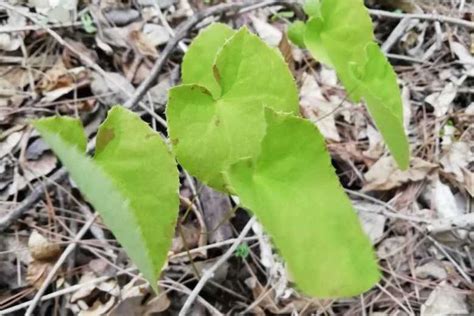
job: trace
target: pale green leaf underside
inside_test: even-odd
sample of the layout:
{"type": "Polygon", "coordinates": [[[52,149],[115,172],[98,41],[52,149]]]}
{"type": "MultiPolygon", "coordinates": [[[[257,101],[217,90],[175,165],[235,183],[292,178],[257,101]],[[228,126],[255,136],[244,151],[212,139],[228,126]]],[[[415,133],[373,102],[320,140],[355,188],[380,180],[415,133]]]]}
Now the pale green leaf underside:
{"type": "Polygon", "coordinates": [[[336,297],[357,295],[371,288],[379,279],[379,273],[370,242],[363,232],[357,217],[334,172],[329,155],[325,148],[324,140],[312,123],[303,119],[287,115],[278,114],[268,109],[265,116],[267,123],[267,131],[262,143],[261,152],[255,160],[245,159],[231,166],[227,175],[230,184],[245,206],[254,212],[272,238],[286,262],[296,284],[305,293],[319,297],[336,297]]]}
{"type": "Polygon", "coordinates": [[[198,84],[207,88],[212,94],[214,96],[218,97],[220,94],[220,87],[214,76],[212,67],[213,67],[217,53],[227,40],[235,34],[235,31],[226,25],[219,23],[214,23],[200,32],[198,36],[193,41],[183,59],[182,68],[182,82],[185,84],[198,84]]]}
{"type": "Polygon", "coordinates": [[[409,144],[404,130],[402,101],[395,72],[377,44],[371,43],[366,47],[367,59],[365,66],[361,71],[361,74],[353,74],[354,78],[360,77],[359,86],[366,102],[369,111],[374,120],[375,124],[380,131],[387,145],[398,164],[401,169],[407,169],[409,165],[409,144]]]}
{"type": "Polygon", "coordinates": [[[101,127],[98,134],[96,159],[92,160],[66,139],[71,135],[83,133],[82,128],[77,121],[66,118],[50,118],[39,120],[34,124],[44,139],[58,156],[85,197],[95,208],[147,280],[157,291],[157,279],[165,262],[167,252],[171,244],[178,210],[178,175],[175,162],[159,135],[152,130],[134,114],[120,107],[114,107],[101,127]],[[74,130],[74,133],[57,133],[58,125],[63,130],[74,130]]]}
{"type": "Polygon", "coordinates": [[[291,74],[281,55],[274,49],[270,48],[261,40],[243,27],[226,42],[217,55],[213,70],[216,80],[219,84],[221,93],[218,97],[213,96],[205,87],[198,85],[181,85],[170,90],[167,112],[170,138],[178,160],[182,166],[203,182],[221,191],[226,191],[224,180],[222,174],[230,164],[244,157],[253,156],[259,151],[260,143],[265,131],[265,124],[262,107],[268,106],[276,110],[296,114],[298,113],[298,98],[296,86],[291,74]]]}

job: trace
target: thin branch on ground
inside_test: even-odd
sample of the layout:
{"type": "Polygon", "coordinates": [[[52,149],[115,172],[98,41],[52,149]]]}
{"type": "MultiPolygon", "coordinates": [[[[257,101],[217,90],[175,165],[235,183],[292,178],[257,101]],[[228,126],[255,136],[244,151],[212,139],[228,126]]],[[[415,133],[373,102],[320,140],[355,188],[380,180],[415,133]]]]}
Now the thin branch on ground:
{"type": "MultiPolygon", "coordinates": [[[[45,26],[39,25],[28,25],[17,27],[4,25],[0,27],[0,33],[12,33],[21,32],[32,31],[36,31],[44,29],[45,26]]],[[[69,22],[65,23],[60,23],[47,25],[47,27],[51,28],[52,29],[64,28],[73,27],[79,27],[83,25],[83,23],[81,22],[69,22]]]]}
{"type": "Polygon", "coordinates": [[[69,255],[76,247],[78,242],[85,234],[89,229],[96,219],[97,218],[97,214],[90,218],[87,222],[81,229],[76,236],[74,240],[63,252],[51,270],[46,278],[43,282],[40,289],[39,289],[25,313],[25,316],[31,316],[40,300],[50,283],[53,279],[61,266],[65,261],[69,255]]]}
{"type": "Polygon", "coordinates": [[[441,244],[431,236],[427,236],[427,237],[443,254],[453,265],[459,273],[467,282],[467,284],[472,284],[472,280],[470,276],[466,273],[456,260],[452,258],[452,257],[444,248],[442,244],[441,244]]]}
{"type": "MultiPolygon", "coordinates": [[[[83,283],[76,284],[54,292],[45,295],[40,298],[40,302],[42,302],[62,296],[68,294],[73,293],[85,287],[87,287],[104,282],[114,277],[118,277],[119,276],[136,270],[136,268],[129,268],[129,269],[117,272],[117,274],[110,276],[105,276],[90,280],[83,283]]],[[[28,301],[0,311],[0,315],[7,315],[25,308],[27,308],[32,304],[33,300],[28,301]]]]}
{"type": "Polygon", "coordinates": [[[434,220],[427,226],[427,230],[431,233],[437,233],[444,232],[452,230],[461,229],[469,229],[474,227],[474,213],[469,213],[461,216],[455,216],[457,217],[438,219],[434,220]]]}
{"type": "Polygon", "coordinates": [[[474,22],[470,22],[462,19],[441,15],[435,14],[428,14],[406,13],[400,13],[374,9],[369,9],[368,12],[372,15],[379,16],[396,19],[402,19],[406,18],[411,19],[417,19],[429,21],[436,21],[465,27],[469,29],[474,29],[474,22]]]}
{"type": "Polygon", "coordinates": [[[45,192],[49,190],[57,182],[59,182],[66,178],[67,172],[64,168],[58,170],[44,182],[40,182],[36,185],[34,187],[30,194],[14,209],[8,212],[4,217],[0,218],[0,232],[4,231],[4,230],[10,226],[12,222],[18,219],[24,213],[29,210],[43,197],[45,192]]]}
{"type": "Polygon", "coordinates": [[[219,259],[212,267],[204,271],[201,278],[185,302],[181,310],[180,311],[179,316],[186,316],[191,306],[198,295],[209,279],[213,277],[218,268],[228,260],[234,253],[237,248],[245,237],[252,227],[256,220],[254,215],[247,223],[238,236],[235,241],[232,245],[219,259]]]}
{"type": "MultiPolygon", "coordinates": [[[[183,293],[190,295],[192,291],[184,285],[168,278],[167,279],[161,282],[161,284],[166,285],[166,283],[169,283],[175,287],[175,289],[183,293]]],[[[224,315],[220,312],[213,306],[208,302],[201,297],[202,296],[197,296],[196,300],[202,305],[206,308],[208,309],[212,316],[221,316],[224,315]]]]}

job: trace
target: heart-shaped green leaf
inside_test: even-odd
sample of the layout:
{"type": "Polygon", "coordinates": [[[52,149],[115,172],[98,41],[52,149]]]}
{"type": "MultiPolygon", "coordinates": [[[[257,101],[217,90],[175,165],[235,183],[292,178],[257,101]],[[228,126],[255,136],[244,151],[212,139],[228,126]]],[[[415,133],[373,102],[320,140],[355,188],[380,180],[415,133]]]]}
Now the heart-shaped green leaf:
{"type": "Polygon", "coordinates": [[[101,125],[97,138],[97,152],[94,161],[85,155],[85,137],[80,121],[62,117],[47,118],[36,121],[34,125],[44,139],[58,156],[85,197],[95,208],[147,280],[156,291],[157,289],[157,279],[166,259],[167,252],[171,244],[178,210],[178,192],[179,180],[175,161],[160,136],[150,128],[133,113],[121,107],[114,107],[109,113],[107,120],[101,125]]]}
{"type": "Polygon", "coordinates": [[[255,160],[245,159],[231,166],[227,175],[228,181],[245,206],[254,212],[270,235],[286,262],[298,287],[307,294],[319,297],[336,297],[357,295],[371,288],[379,279],[379,273],[371,245],[367,237],[362,230],[358,219],[334,172],[329,154],[326,150],[323,137],[309,121],[289,115],[277,114],[267,108],[266,113],[267,130],[262,142],[261,151],[255,160]]]}
{"type": "Polygon", "coordinates": [[[214,78],[213,67],[217,53],[222,47],[227,40],[235,34],[235,31],[226,25],[219,23],[214,23],[200,32],[198,36],[193,41],[183,59],[182,68],[182,82],[185,84],[199,84],[208,89],[214,97],[219,97],[220,93],[220,86],[215,77],[214,78]]]}
{"type": "MultiPolygon", "coordinates": [[[[263,108],[267,106],[279,111],[298,114],[298,95],[294,80],[286,64],[278,51],[269,47],[261,40],[243,27],[226,41],[216,57],[212,70],[215,78],[220,87],[220,95],[214,96],[206,87],[194,84],[175,87],[170,91],[167,112],[170,138],[180,164],[203,182],[221,191],[226,190],[222,174],[229,165],[244,157],[254,156],[260,150],[260,143],[265,131],[263,108]]],[[[196,57],[195,63],[200,63],[199,58],[196,57]]],[[[206,37],[211,35],[206,31],[206,37]]],[[[188,63],[193,62],[188,57],[188,63]]]]}

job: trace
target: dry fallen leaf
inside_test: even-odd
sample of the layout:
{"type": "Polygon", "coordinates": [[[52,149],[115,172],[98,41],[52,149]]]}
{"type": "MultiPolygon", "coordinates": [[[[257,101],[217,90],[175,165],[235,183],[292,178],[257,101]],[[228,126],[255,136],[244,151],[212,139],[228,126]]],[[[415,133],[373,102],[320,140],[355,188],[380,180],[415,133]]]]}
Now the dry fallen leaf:
{"type": "Polygon", "coordinates": [[[136,281],[132,280],[121,290],[118,304],[113,307],[108,314],[108,316],[114,316],[137,315],[135,316],[144,315],[153,315],[153,313],[160,313],[166,311],[169,307],[171,303],[165,292],[161,292],[158,296],[151,299],[147,302],[143,302],[149,293],[149,286],[146,284],[135,285],[136,281]]]}
{"type": "Polygon", "coordinates": [[[29,284],[38,290],[42,286],[43,282],[48,275],[54,264],[61,252],[61,247],[56,243],[50,241],[34,229],[28,240],[28,249],[32,258],[32,261],[28,263],[27,274],[26,279],[29,284]]]}
{"type": "Polygon", "coordinates": [[[447,114],[452,107],[452,102],[455,98],[457,94],[457,87],[452,83],[448,83],[443,89],[442,91],[433,93],[429,95],[425,98],[425,102],[426,102],[433,106],[435,116],[438,118],[442,117],[447,114]]]}
{"type": "Polygon", "coordinates": [[[474,162],[474,153],[471,149],[471,146],[467,142],[459,141],[451,144],[446,150],[446,151],[440,160],[442,166],[442,170],[448,173],[451,173],[455,175],[456,180],[463,184],[464,181],[464,176],[463,169],[468,167],[469,163],[474,162]]]}
{"type": "Polygon", "coordinates": [[[425,279],[428,278],[433,278],[437,280],[441,280],[446,279],[448,275],[446,271],[441,262],[440,262],[436,260],[432,260],[434,261],[429,261],[429,262],[415,268],[415,275],[419,278],[425,279]]]}
{"type": "Polygon", "coordinates": [[[464,214],[464,210],[457,206],[456,199],[449,186],[443,183],[437,178],[431,185],[431,195],[430,193],[432,208],[436,211],[439,218],[450,218],[459,216],[464,214]]]}
{"type": "Polygon", "coordinates": [[[275,314],[279,314],[278,313],[279,308],[275,302],[275,295],[273,290],[263,287],[257,279],[252,277],[245,280],[246,285],[252,290],[252,293],[255,300],[260,299],[259,303],[254,308],[252,311],[254,313],[264,315],[264,311],[269,311],[275,314]]]}
{"type": "Polygon", "coordinates": [[[368,125],[366,130],[367,136],[369,143],[369,148],[365,151],[363,151],[363,155],[371,159],[378,159],[383,155],[385,148],[383,140],[380,133],[371,125],[368,125]]]}
{"type": "Polygon", "coordinates": [[[17,132],[13,132],[0,142],[0,158],[1,158],[10,153],[12,153],[13,149],[18,145],[23,135],[23,131],[19,131],[17,132]]]}
{"type": "Polygon", "coordinates": [[[44,281],[53,267],[53,263],[49,262],[33,260],[28,264],[27,271],[26,280],[30,285],[36,289],[40,289],[44,281]]]}
{"type": "Polygon", "coordinates": [[[427,175],[437,167],[436,165],[416,157],[411,160],[410,167],[407,171],[403,171],[398,168],[392,157],[381,157],[364,175],[366,182],[362,191],[386,191],[400,186],[405,183],[419,181],[425,179],[427,175]]]}
{"type": "Polygon", "coordinates": [[[145,310],[143,314],[146,315],[154,315],[157,313],[161,313],[167,310],[171,304],[171,302],[165,292],[163,292],[148,302],[147,302],[145,306],[145,310]]]}
{"type": "Polygon", "coordinates": [[[99,100],[102,103],[108,105],[120,104],[124,104],[128,100],[130,95],[132,95],[135,89],[131,83],[122,75],[118,73],[112,72],[107,72],[107,79],[98,74],[94,73],[92,74],[93,79],[90,86],[93,93],[99,100]]]}
{"type": "Polygon", "coordinates": [[[464,185],[467,191],[471,196],[472,197],[474,197],[474,172],[464,169],[463,168],[464,185]]]}
{"type": "Polygon", "coordinates": [[[446,315],[467,315],[469,311],[466,301],[466,295],[462,293],[462,291],[451,286],[445,280],[435,288],[429,296],[427,300],[421,307],[421,316],[446,315]]]}
{"type": "Polygon", "coordinates": [[[62,59],[59,59],[53,67],[49,69],[41,79],[38,86],[44,96],[41,102],[51,102],[56,100],[62,96],[76,89],[83,87],[89,83],[88,72],[85,67],[78,67],[70,69],[66,68],[62,59]]]}
{"type": "Polygon", "coordinates": [[[168,42],[170,38],[170,34],[166,29],[166,28],[162,26],[157,24],[148,23],[143,26],[143,33],[146,38],[148,42],[151,46],[156,47],[164,44],[168,42]]]}
{"type": "Polygon", "coordinates": [[[44,261],[48,261],[53,260],[61,253],[61,247],[56,243],[50,241],[42,235],[36,230],[33,230],[28,241],[28,247],[31,255],[34,260],[44,261]]]}
{"type": "Polygon", "coordinates": [[[78,2],[77,0],[65,0],[61,1],[53,0],[29,0],[29,4],[33,6],[37,12],[47,16],[48,20],[54,22],[60,22],[64,23],[73,21],[75,16],[74,12],[76,11],[78,2]]]}
{"type": "Polygon", "coordinates": [[[259,36],[263,40],[269,45],[273,47],[277,47],[282,39],[282,32],[275,27],[268,23],[264,21],[264,19],[253,16],[251,16],[251,20],[254,27],[256,31],[259,36]]]}
{"type": "Polygon", "coordinates": [[[368,236],[372,243],[375,244],[380,241],[383,236],[385,225],[387,218],[383,215],[375,213],[382,206],[371,203],[355,200],[357,201],[353,201],[353,204],[358,213],[359,218],[361,222],[363,230],[368,236]]]}
{"type": "Polygon", "coordinates": [[[474,57],[465,46],[457,42],[451,42],[451,48],[452,52],[456,55],[459,60],[464,66],[467,75],[472,77],[473,75],[474,77],[474,57]]]}
{"type": "Polygon", "coordinates": [[[81,311],[76,315],[81,316],[92,316],[103,315],[107,315],[110,310],[111,310],[116,303],[116,299],[114,296],[110,296],[108,300],[104,303],[100,300],[97,300],[86,310],[81,311]]]}
{"type": "MultiPolygon", "coordinates": [[[[14,32],[10,33],[6,32],[4,33],[0,33],[0,51],[14,51],[20,48],[22,42],[23,32],[14,32]]],[[[29,9],[25,7],[19,6],[15,6],[15,10],[6,10],[8,17],[6,23],[6,27],[17,28],[25,27],[27,19],[23,14],[28,13],[29,9]]]]}
{"type": "MultiPolygon", "coordinates": [[[[73,293],[70,299],[70,303],[75,303],[82,299],[84,299],[88,297],[96,288],[97,284],[91,284],[90,282],[90,284],[80,287],[77,291],[73,293]]],[[[84,284],[96,279],[97,277],[94,273],[90,271],[83,272],[77,284],[84,284]]]]}
{"type": "Polygon", "coordinates": [[[181,233],[177,227],[178,232],[176,237],[173,238],[171,249],[172,253],[179,253],[185,251],[188,249],[192,249],[198,246],[201,235],[201,229],[197,226],[198,224],[189,223],[189,224],[180,225],[181,229],[181,233]],[[184,241],[183,239],[184,236],[184,241]]]}
{"type": "Polygon", "coordinates": [[[155,58],[158,56],[158,52],[151,40],[149,36],[144,34],[141,30],[131,30],[128,34],[129,43],[133,46],[138,54],[142,56],[151,57],[155,58]]]}
{"type": "Polygon", "coordinates": [[[13,183],[10,186],[8,191],[9,195],[13,195],[19,191],[23,189],[32,181],[43,176],[47,175],[55,169],[57,162],[56,156],[50,153],[45,153],[47,154],[42,155],[40,159],[31,161],[25,161],[23,165],[23,174],[21,175],[18,173],[15,174],[13,183]]]}
{"type": "Polygon", "coordinates": [[[407,244],[407,238],[404,236],[393,236],[395,237],[390,237],[385,239],[378,245],[377,250],[377,257],[380,259],[387,259],[392,256],[396,255],[398,253],[403,250],[403,249],[407,244]]]}
{"type": "Polygon", "coordinates": [[[334,116],[334,112],[338,105],[327,100],[323,95],[320,87],[312,75],[305,73],[303,76],[303,83],[300,92],[300,103],[302,114],[316,125],[325,138],[338,142],[341,140],[337,130],[334,116]]]}

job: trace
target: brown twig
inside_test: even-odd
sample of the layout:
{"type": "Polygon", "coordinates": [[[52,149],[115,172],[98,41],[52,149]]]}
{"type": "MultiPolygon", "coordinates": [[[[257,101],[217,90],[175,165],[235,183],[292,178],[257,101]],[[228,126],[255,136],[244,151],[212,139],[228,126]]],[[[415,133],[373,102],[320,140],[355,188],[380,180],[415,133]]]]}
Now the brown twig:
{"type": "Polygon", "coordinates": [[[469,29],[474,29],[474,22],[470,22],[465,20],[448,16],[433,14],[423,14],[401,13],[391,12],[383,10],[369,9],[369,13],[372,15],[379,16],[396,19],[402,19],[406,18],[411,19],[417,19],[429,21],[436,21],[465,27],[469,29]]]}
{"type": "Polygon", "coordinates": [[[76,247],[77,243],[85,234],[89,229],[96,219],[97,215],[91,217],[87,222],[81,229],[74,240],[64,251],[51,270],[39,289],[25,313],[26,316],[30,316],[33,312],[40,300],[49,285],[56,273],[59,269],[68,256],[76,247]]]}
{"type": "Polygon", "coordinates": [[[201,290],[207,282],[208,280],[212,278],[219,267],[223,264],[229,259],[245,237],[252,227],[252,225],[256,222],[256,218],[254,215],[247,223],[238,236],[235,241],[232,245],[219,259],[214,265],[207,270],[205,270],[201,278],[188,297],[184,304],[179,313],[180,316],[186,316],[188,311],[192,305],[194,301],[199,294],[201,290]]]}
{"type": "Polygon", "coordinates": [[[0,232],[4,231],[14,221],[19,218],[22,214],[28,210],[43,197],[44,193],[48,190],[57,182],[59,182],[66,178],[67,172],[63,167],[55,172],[52,176],[48,178],[46,183],[39,183],[35,185],[29,196],[24,199],[16,208],[8,212],[4,217],[0,218],[0,232]]]}

